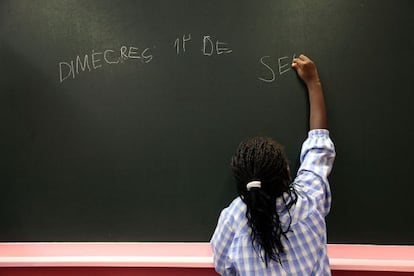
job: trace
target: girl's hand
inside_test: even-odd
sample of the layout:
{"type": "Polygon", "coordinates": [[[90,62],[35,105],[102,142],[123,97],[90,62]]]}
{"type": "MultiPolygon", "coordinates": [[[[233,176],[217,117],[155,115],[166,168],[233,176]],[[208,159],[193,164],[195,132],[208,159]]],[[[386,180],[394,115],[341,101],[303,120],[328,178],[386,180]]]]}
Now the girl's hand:
{"type": "Polygon", "coordinates": [[[305,83],[308,87],[313,84],[318,83],[320,82],[319,75],[316,66],[311,59],[310,59],[306,56],[302,54],[297,58],[293,59],[292,66],[297,72],[299,76],[305,83]]]}

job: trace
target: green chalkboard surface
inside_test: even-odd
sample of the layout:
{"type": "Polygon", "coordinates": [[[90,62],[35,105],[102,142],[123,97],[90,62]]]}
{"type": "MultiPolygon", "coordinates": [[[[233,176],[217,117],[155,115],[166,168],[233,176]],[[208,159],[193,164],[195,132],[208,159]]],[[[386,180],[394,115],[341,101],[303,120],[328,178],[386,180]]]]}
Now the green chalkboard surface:
{"type": "Polygon", "coordinates": [[[293,169],[297,169],[300,148],[308,129],[308,104],[305,89],[289,65],[293,57],[305,52],[317,63],[325,90],[331,134],[337,146],[337,159],[331,178],[333,204],[328,220],[328,240],[332,243],[414,244],[414,182],[411,177],[414,135],[413,72],[414,56],[414,1],[330,1],[326,0],[310,1],[201,1],[185,0],[163,1],[68,1],[36,1],[10,0],[0,2],[0,241],[208,241],[216,224],[218,214],[236,195],[229,167],[230,157],[240,141],[248,136],[265,135],[273,137],[284,144],[293,169]]]}

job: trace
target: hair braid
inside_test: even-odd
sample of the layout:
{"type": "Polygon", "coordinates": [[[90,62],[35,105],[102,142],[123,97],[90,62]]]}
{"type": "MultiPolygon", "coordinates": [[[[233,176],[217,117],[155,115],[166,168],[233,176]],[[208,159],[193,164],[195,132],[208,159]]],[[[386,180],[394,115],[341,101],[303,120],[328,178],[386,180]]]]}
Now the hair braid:
{"type": "Polygon", "coordinates": [[[284,248],[282,242],[282,237],[286,238],[286,234],[290,229],[290,220],[287,227],[283,228],[276,207],[276,199],[282,196],[285,207],[290,217],[289,209],[296,201],[296,193],[290,187],[291,179],[287,160],[284,155],[282,146],[272,139],[264,137],[255,137],[244,141],[240,144],[236,152],[231,161],[231,165],[236,182],[239,195],[246,204],[247,208],[246,215],[251,232],[252,246],[263,260],[267,266],[270,260],[281,262],[280,255],[284,253],[284,248]],[[248,192],[245,184],[255,180],[261,181],[263,187],[259,188],[253,188],[248,192]],[[291,200],[288,203],[283,196],[286,192],[291,200]]]}

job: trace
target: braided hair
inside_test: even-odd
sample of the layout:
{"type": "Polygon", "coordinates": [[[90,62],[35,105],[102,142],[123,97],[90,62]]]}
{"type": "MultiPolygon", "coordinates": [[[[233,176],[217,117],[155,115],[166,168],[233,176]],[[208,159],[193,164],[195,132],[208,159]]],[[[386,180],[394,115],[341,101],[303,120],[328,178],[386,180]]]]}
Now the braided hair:
{"type": "Polygon", "coordinates": [[[251,232],[252,246],[260,257],[265,263],[267,268],[270,259],[281,263],[280,255],[284,253],[284,248],[282,242],[282,236],[286,238],[286,234],[290,229],[291,218],[289,210],[296,201],[297,196],[293,188],[291,188],[291,177],[287,159],[284,154],[282,146],[277,142],[270,138],[264,137],[255,137],[243,141],[239,146],[231,161],[231,167],[236,181],[238,194],[245,203],[247,207],[246,215],[251,232]],[[276,207],[276,198],[282,198],[285,206],[290,218],[288,226],[282,227],[276,207]],[[246,184],[251,181],[261,181],[261,188],[255,187],[247,190],[246,184]],[[282,196],[285,192],[289,197],[282,196]]]}

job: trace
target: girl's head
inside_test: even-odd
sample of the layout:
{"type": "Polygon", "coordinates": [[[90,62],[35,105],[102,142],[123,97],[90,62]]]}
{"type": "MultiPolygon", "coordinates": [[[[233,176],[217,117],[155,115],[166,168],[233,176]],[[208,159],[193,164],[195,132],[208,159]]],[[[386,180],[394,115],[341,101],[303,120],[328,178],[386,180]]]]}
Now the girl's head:
{"type": "Polygon", "coordinates": [[[231,161],[232,170],[236,181],[238,194],[246,204],[247,208],[246,214],[248,223],[252,230],[251,236],[253,246],[267,265],[269,260],[280,261],[280,253],[284,252],[280,237],[289,231],[290,225],[282,226],[279,219],[279,215],[276,210],[276,199],[287,193],[291,200],[287,203],[284,199],[285,206],[284,210],[289,210],[292,205],[296,200],[296,195],[293,189],[290,188],[291,180],[290,172],[287,159],[283,151],[283,147],[277,142],[270,138],[264,137],[256,137],[245,140],[241,143],[231,161]],[[260,187],[247,188],[247,184],[252,181],[260,181],[260,187]],[[261,254],[263,248],[264,255],[261,254]]]}
{"type": "Polygon", "coordinates": [[[245,199],[248,194],[248,191],[246,185],[248,182],[257,180],[261,182],[261,189],[271,197],[275,198],[281,196],[283,192],[287,192],[291,181],[290,172],[287,159],[283,151],[283,147],[273,139],[265,137],[255,137],[243,141],[239,146],[235,154],[232,158],[231,165],[237,185],[237,189],[240,196],[245,199]]]}

